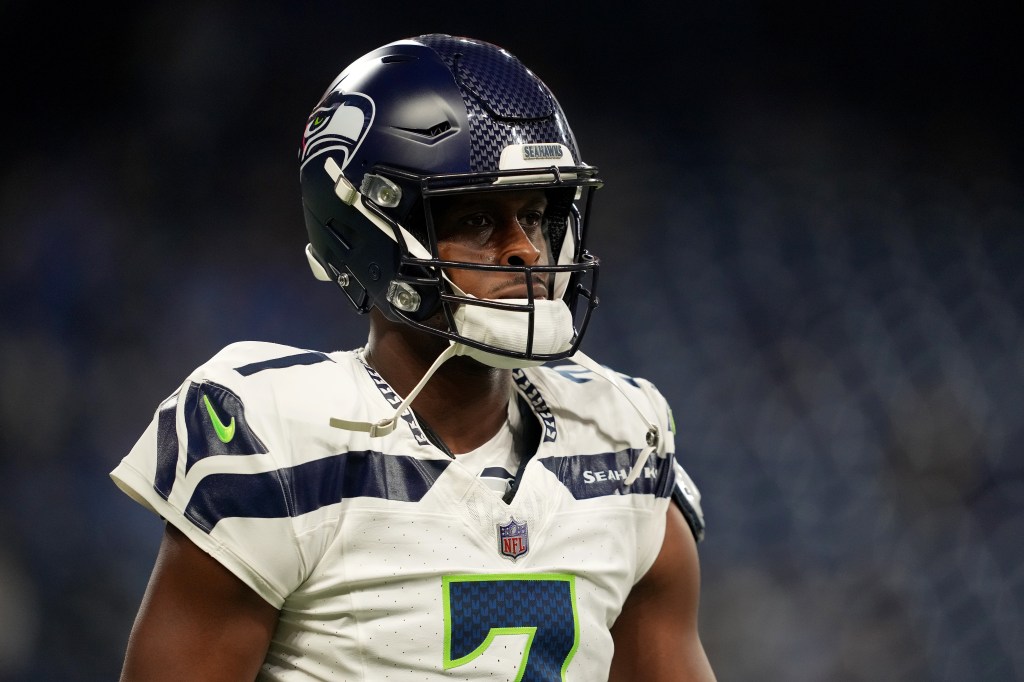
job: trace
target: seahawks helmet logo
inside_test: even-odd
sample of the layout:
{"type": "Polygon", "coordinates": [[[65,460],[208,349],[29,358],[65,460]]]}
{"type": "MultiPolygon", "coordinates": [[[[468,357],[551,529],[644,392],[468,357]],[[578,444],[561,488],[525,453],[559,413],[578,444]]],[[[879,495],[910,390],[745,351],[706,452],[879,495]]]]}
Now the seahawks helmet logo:
{"type": "Polygon", "coordinates": [[[315,156],[327,152],[333,152],[342,169],[346,167],[364,139],[372,123],[374,115],[374,104],[367,96],[357,93],[344,94],[335,90],[323,100],[310,116],[304,131],[299,155],[301,168],[315,156]]]}

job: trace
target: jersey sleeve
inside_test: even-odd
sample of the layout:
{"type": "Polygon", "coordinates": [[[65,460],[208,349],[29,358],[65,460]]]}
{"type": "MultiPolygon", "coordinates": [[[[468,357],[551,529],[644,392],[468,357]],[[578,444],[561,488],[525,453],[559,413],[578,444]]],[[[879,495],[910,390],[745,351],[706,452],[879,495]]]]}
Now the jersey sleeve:
{"type": "Polygon", "coordinates": [[[127,456],[111,472],[112,479],[126,494],[185,533],[189,539],[224,565],[273,606],[280,607],[287,596],[306,578],[308,564],[298,540],[281,460],[288,455],[269,410],[258,408],[273,401],[247,400],[245,379],[222,363],[212,361],[195,371],[176,391],[159,405],[149,426],[127,456]]]}

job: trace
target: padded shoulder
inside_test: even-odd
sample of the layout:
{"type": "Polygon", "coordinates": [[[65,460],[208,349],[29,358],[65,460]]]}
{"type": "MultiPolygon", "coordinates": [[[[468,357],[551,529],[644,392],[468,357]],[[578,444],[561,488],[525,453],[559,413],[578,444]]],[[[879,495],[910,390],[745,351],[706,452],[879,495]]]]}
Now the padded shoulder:
{"type": "MultiPolygon", "coordinates": [[[[674,480],[672,499],[682,512],[698,542],[704,538],[705,524],[699,489],[684,469],[682,459],[676,451],[675,439],[676,429],[674,417],[666,399],[654,384],[647,379],[629,376],[606,367],[607,372],[629,399],[625,400],[611,384],[586,367],[573,363],[537,368],[529,372],[557,397],[561,406],[572,407],[574,412],[586,413],[588,417],[598,420],[612,420],[628,426],[635,413],[630,401],[645,414],[645,418],[660,424],[663,435],[662,456],[673,457],[674,480]]],[[[643,422],[636,418],[638,428],[643,429],[643,422]]]]}

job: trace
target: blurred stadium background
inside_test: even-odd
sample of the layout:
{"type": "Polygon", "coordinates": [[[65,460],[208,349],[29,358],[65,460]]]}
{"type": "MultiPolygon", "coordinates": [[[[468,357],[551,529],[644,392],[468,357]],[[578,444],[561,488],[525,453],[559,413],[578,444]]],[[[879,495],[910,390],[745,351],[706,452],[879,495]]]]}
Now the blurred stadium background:
{"type": "Polygon", "coordinates": [[[160,523],[117,491],[106,475],[141,433],[156,406],[192,369],[229,341],[259,339],[327,350],[360,345],[366,329],[338,293],[308,276],[294,156],[305,117],[334,75],[354,57],[393,39],[435,30],[470,35],[507,47],[549,83],[564,104],[586,157],[606,174],[591,244],[602,259],[602,301],[585,348],[609,366],[656,381],[674,407],[689,470],[702,488],[708,528],[703,554],[703,638],[720,680],[855,681],[865,680],[1004,681],[1024,679],[1024,206],[1020,112],[1013,103],[1023,76],[1011,18],[980,3],[759,3],[729,0],[692,7],[670,3],[480,3],[469,7],[416,4],[157,2],[59,8],[16,0],[0,5],[7,100],[0,186],[0,476],[0,680],[116,680],[127,636],[160,540],[160,523]]]}

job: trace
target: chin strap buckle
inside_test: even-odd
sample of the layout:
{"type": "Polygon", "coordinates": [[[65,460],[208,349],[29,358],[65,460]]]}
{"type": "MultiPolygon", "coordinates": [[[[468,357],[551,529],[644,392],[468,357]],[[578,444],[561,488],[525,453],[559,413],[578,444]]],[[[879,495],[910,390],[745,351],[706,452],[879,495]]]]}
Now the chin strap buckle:
{"type": "Polygon", "coordinates": [[[642,449],[636,461],[625,479],[622,483],[627,486],[631,485],[636,481],[650,457],[658,447],[660,442],[660,431],[658,426],[651,424],[646,436],[646,441],[647,445],[642,449]]]}
{"type": "Polygon", "coordinates": [[[351,421],[331,417],[329,421],[330,426],[336,428],[353,431],[366,432],[372,437],[376,437],[385,436],[393,432],[398,422],[394,418],[384,419],[372,424],[368,422],[351,421]]]}

